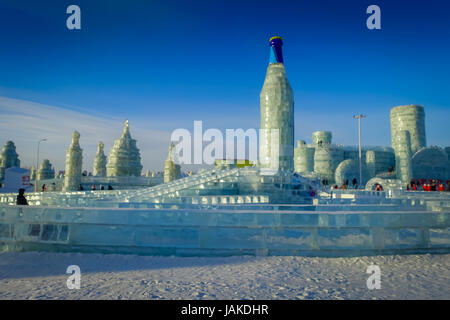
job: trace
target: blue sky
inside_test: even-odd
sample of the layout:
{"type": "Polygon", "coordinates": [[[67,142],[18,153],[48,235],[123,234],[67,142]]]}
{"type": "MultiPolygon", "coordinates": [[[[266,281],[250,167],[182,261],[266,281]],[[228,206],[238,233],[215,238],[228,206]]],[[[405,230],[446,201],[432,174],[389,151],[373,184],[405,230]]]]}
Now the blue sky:
{"type": "Polygon", "coordinates": [[[162,169],[171,131],[177,128],[192,129],[194,120],[203,120],[204,128],[259,128],[259,96],[269,58],[268,38],[274,34],[284,37],[284,57],[289,80],[294,90],[296,138],[310,141],[312,130],[331,130],[336,144],[356,145],[356,123],[352,115],[359,112],[368,115],[363,124],[363,144],[390,146],[389,111],[391,107],[404,104],[421,104],[425,106],[428,144],[444,146],[450,145],[450,134],[447,126],[450,119],[450,25],[448,1],[350,1],[234,1],[177,1],[173,0],[155,1],[61,1],[1,0],[0,8],[0,96],[22,101],[13,112],[35,112],[29,121],[43,123],[30,129],[30,124],[16,117],[9,118],[12,112],[10,105],[0,109],[0,116],[11,125],[0,128],[2,140],[15,140],[23,164],[34,164],[34,145],[39,136],[45,135],[49,139],[42,151],[60,170],[63,166],[65,149],[70,141],[70,131],[76,129],[84,116],[111,121],[106,127],[98,126],[80,133],[85,140],[86,169],[90,169],[97,140],[104,140],[107,153],[121,131],[121,123],[127,118],[136,129],[138,144],[144,154],[144,169],[162,169]],[[81,7],[81,30],[67,30],[66,25],[66,7],[75,3],[81,7]],[[381,30],[367,30],[366,25],[366,7],[375,3],[381,7],[381,30]],[[45,130],[53,106],[62,119],[52,121],[64,131],[57,134],[45,130]],[[157,141],[144,132],[159,132],[157,141]],[[42,109],[31,107],[31,102],[42,104],[42,109]]]}

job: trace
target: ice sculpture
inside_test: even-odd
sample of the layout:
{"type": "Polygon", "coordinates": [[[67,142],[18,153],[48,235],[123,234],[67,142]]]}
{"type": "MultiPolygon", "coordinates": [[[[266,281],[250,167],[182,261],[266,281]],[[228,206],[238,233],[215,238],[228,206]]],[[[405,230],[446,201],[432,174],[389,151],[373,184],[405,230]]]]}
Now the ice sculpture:
{"type": "Polygon", "coordinates": [[[390,114],[392,147],[396,150],[396,144],[402,140],[397,135],[402,135],[401,131],[405,130],[409,132],[411,144],[411,150],[412,154],[416,153],[417,151],[426,146],[425,119],[424,107],[417,105],[406,105],[402,106],[398,106],[391,109],[390,114]]]}
{"type": "MultiPolygon", "coordinates": [[[[359,164],[357,160],[353,159],[347,159],[343,161],[337,166],[337,167],[335,171],[335,183],[339,186],[340,186],[346,183],[346,182],[351,183],[353,179],[355,179],[359,182],[360,177],[359,164]]],[[[365,168],[363,166],[363,174],[365,168]]],[[[364,173],[363,176],[363,180],[365,180],[364,177],[364,173]]]]}
{"type": "Polygon", "coordinates": [[[0,154],[0,180],[1,182],[4,178],[6,168],[16,167],[20,167],[20,161],[17,154],[15,145],[13,141],[7,141],[3,147],[0,154]]]}
{"type": "Polygon", "coordinates": [[[38,171],[37,170],[38,180],[53,179],[54,179],[55,175],[55,172],[52,166],[52,165],[48,159],[44,159],[38,171]]]}
{"type": "MultiPolygon", "coordinates": [[[[282,39],[274,36],[271,40],[271,58],[261,96],[261,128],[281,130],[275,144],[280,152],[278,159],[282,169],[271,176],[266,169],[255,166],[240,167],[236,162],[227,167],[217,160],[217,168],[199,170],[197,174],[178,179],[180,169],[174,154],[174,144],[170,146],[164,174],[165,184],[152,185],[149,180],[159,181],[160,173],[147,171],[154,179],[135,177],[123,179],[84,177],[88,181],[127,181],[127,185],[135,187],[135,183],[145,181],[147,187],[90,192],[41,192],[27,194],[29,206],[16,207],[16,193],[0,193],[0,251],[23,251],[27,250],[74,251],[169,255],[228,255],[232,254],[344,256],[389,253],[448,253],[450,249],[450,194],[446,192],[411,192],[402,190],[403,183],[390,174],[383,179],[379,176],[370,180],[366,185],[367,190],[331,190],[320,187],[319,174],[332,182],[333,176],[340,184],[359,176],[358,148],[332,145],[332,134],[326,130],[313,133],[312,145],[300,140],[295,155],[295,166],[302,175],[291,172],[293,160],[293,94],[286,77],[281,50],[282,39]],[[373,191],[380,184],[384,191],[373,191]]],[[[407,107],[399,115],[391,118],[393,126],[393,142],[399,176],[407,180],[411,174],[411,160],[415,177],[432,178],[438,173],[447,174],[449,149],[423,148],[411,155],[411,141],[418,140],[418,145],[424,145],[424,131],[419,108],[407,107]]],[[[122,137],[115,141],[107,168],[108,175],[139,175],[142,168],[136,142],[131,138],[126,120],[122,137]]],[[[394,151],[390,148],[364,147],[361,161],[366,167],[366,178],[386,172],[394,163],[394,151]]],[[[82,151],[79,145],[79,133],[74,131],[71,145],[67,152],[65,190],[76,190],[81,180],[82,151]]],[[[11,159],[18,158],[11,144],[2,154],[1,165],[15,165],[11,159]]],[[[10,168],[6,174],[8,178],[14,172],[21,175],[17,182],[28,184],[26,169],[10,168]]],[[[273,144],[269,139],[260,145],[267,148],[261,155],[270,159],[272,155],[270,148],[273,144]]],[[[104,170],[103,144],[99,144],[98,166],[104,170]]]]}
{"type": "Polygon", "coordinates": [[[376,174],[376,159],[377,161],[376,152],[373,150],[367,150],[366,153],[366,160],[365,164],[366,170],[366,175],[371,178],[375,176],[376,174]]]}
{"type": "Polygon", "coordinates": [[[79,142],[80,134],[75,130],[72,136],[72,142],[66,154],[66,162],[65,177],[63,191],[73,191],[78,190],[79,185],[81,184],[82,166],[82,150],[80,147],[79,142]]]}
{"type": "Polygon", "coordinates": [[[329,131],[316,131],[312,133],[312,137],[314,147],[326,145],[330,145],[332,141],[332,133],[329,131]]]}
{"type": "Polygon", "coordinates": [[[432,147],[422,148],[412,156],[412,164],[413,178],[420,179],[438,179],[444,181],[450,179],[450,162],[447,154],[444,149],[440,148],[436,146],[430,146],[432,147]]]}
{"type": "Polygon", "coordinates": [[[107,166],[107,176],[140,176],[142,169],[141,161],[140,152],[136,145],[136,140],[132,139],[129,129],[129,124],[127,119],[124,124],[123,131],[121,137],[115,141],[110,153],[107,166]]]}
{"type": "Polygon", "coordinates": [[[297,143],[297,148],[294,149],[294,166],[295,172],[302,173],[306,173],[314,171],[314,156],[315,150],[313,147],[306,145],[306,141],[299,140],[297,143]]]}
{"type": "Polygon", "coordinates": [[[106,175],[106,167],[107,159],[105,154],[104,153],[104,144],[101,140],[98,145],[98,149],[94,159],[94,164],[93,175],[99,177],[105,177],[106,175]]]}
{"type": "Polygon", "coordinates": [[[333,146],[326,144],[321,146],[317,146],[315,150],[314,159],[314,172],[318,173],[321,179],[326,180],[330,183],[334,183],[335,179],[335,171],[340,163],[344,160],[344,154],[343,149],[333,146]]]}
{"type": "MultiPolygon", "coordinates": [[[[358,147],[336,145],[332,144],[332,133],[329,131],[317,131],[312,133],[312,144],[307,144],[302,140],[298,140],[298,144],[294,151],[294,160],[295,172],[304,174],[313,172],[319,175],[322,180],[328,180],[328,183],[340,183],[343,179],[348,181],[348,176],[353,175],[353,167],[348,160],[354,160],[358,162],[359,156],[358,147]],[[337,168],[342,165],[338,173],[337,168]]],[[[367,147],[362,147],[363,184],[368,180],[376,176],[384,175],[388,174],[389,168],[394,167],[395,163],[394,149],[386,147],[367,147]]],[[[359,180],[359,163],[358,165],[358,174],[353,177],[359,180]]],[[[391,178],[395,177],[387,175],[391,178]]]]}
{"type": "Polygon", "coordinates": [[[412,159],[411,142],[410,135],[409,131],[403,130],[397,132],[392,138],[392,143],[394,147],[395,153],[395,165],[396,169],[397,179],[401,180],[405,185],[409,183],[412,177],[412,159]]]}
{"type": "Polygon", "coordinates": [[[166,183],[180,178],[181,174],[181,172],[180,165],[175,162],[174,148],[174,144],[172,142],[169,148],[168,155],[168,156],[164,164],[164,183],[166,183]]]}
{"type": "Polygon", "coordinates": [[[272,37],[270,40],[271,52],[271,56],[264,83],[260,96],[260,103],[262,138],[260,143],[260,162],[262,167],[273,168],[271,156],[272,154],[272,147],[277,148],[278,154],[279,169],[294,171],[294,107],[293,92],[286,75],[286,71],[283,63],[282,48],[282,37],[272,37]],[[272,141],[271,129],[279,129],[279,134],[278,141],[272,141]]]}

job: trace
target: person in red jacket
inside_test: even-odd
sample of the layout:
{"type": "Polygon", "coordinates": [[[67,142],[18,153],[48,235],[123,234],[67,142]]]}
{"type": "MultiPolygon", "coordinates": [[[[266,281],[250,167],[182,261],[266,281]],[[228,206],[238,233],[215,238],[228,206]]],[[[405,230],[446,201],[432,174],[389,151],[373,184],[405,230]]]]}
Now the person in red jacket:
{"type": "Polygon", "coordinates": [[[444,185],[441,183],[440,182],[438,189],[438,191],[442,192],[445,191],[444,185]]]}

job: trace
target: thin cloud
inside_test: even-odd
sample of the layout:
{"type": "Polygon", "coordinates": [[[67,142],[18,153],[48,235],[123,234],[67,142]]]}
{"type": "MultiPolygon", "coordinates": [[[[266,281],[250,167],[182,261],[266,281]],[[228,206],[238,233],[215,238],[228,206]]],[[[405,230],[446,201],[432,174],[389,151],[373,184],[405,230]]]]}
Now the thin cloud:
{"type": "MultiPolygon", "coordinates": [[[[40,160],[48,158],[58,171],[65,168],[65,153],[70,144],[73,131],[77,130],[81,134],[80,143],[83,150],[83,168],[92,172],[93,162],[99,140],[105,142],[105,152],[109,153],[115,139],[120,138],[124,119],[117,119],[107,116],[96,116],[62,108],[26,101],[4,97],[0,97],[0,135],[3,139],[2,145],[8,140],[14,141],[21,161],[22,167],[36,165],[37,141],[43,138],[47,138],[46,142],[41,143],[40,160]]],[[[141,151],[141,156],[144,169],[162,170],[164,160],[166,156],[170,138],[170,132],[154,130],[141,124],[134,125],[131,119],[130,124],[132,137],[137,140],[137,144],[141,151]]]]}

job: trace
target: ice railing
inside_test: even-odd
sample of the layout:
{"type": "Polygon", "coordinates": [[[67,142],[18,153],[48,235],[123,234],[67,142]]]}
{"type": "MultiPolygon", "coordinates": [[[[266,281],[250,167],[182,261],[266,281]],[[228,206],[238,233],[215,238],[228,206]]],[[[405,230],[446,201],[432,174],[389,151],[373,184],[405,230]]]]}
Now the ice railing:
{"type": "MultiPolygon", "coordinates": [[[[26,194],[26,198],[33,203],[38,201],[42,203],[57,204],[62,201],[72,198],[90,200],[111,200],[122,201],[130,197],[156,193],[160,192],[165,189],[170,189],[187,184],[187,188],[193,184],[196,185],[198,181],[204,182],[208,182],[218,177],[223,177],[235,173],[236,169],[228,170],[222,170],[214,168],[192,176],[189,176],[166,183],[155,186],[138,189],[116,190],[77,191],[57,192],[32,192],[26,194]],[[214,175],[217,171],[219,173],[214,176],[214,175]],[[211,178],[207,178],[209,175],[211,178]]],[[[0,194],[0,203],[15,203],[17,193],[9,193],[7,194],[0,194]]]]}
{"type": "Polygon", "coordinates": [[[164,184],[148,188],[136,190],[133,193],[127,194],[117,198],[118,201],[130,202],[143,201],[159,197],[166,196],[169,194],[173,194],[184,189],[192,188],[201,185],[205,183],[217,181],[229,176],[237,174],[240,168],[233,168],[235,169],[227,170],[213,169],[196,175],[183,178],[164,184]]]}

